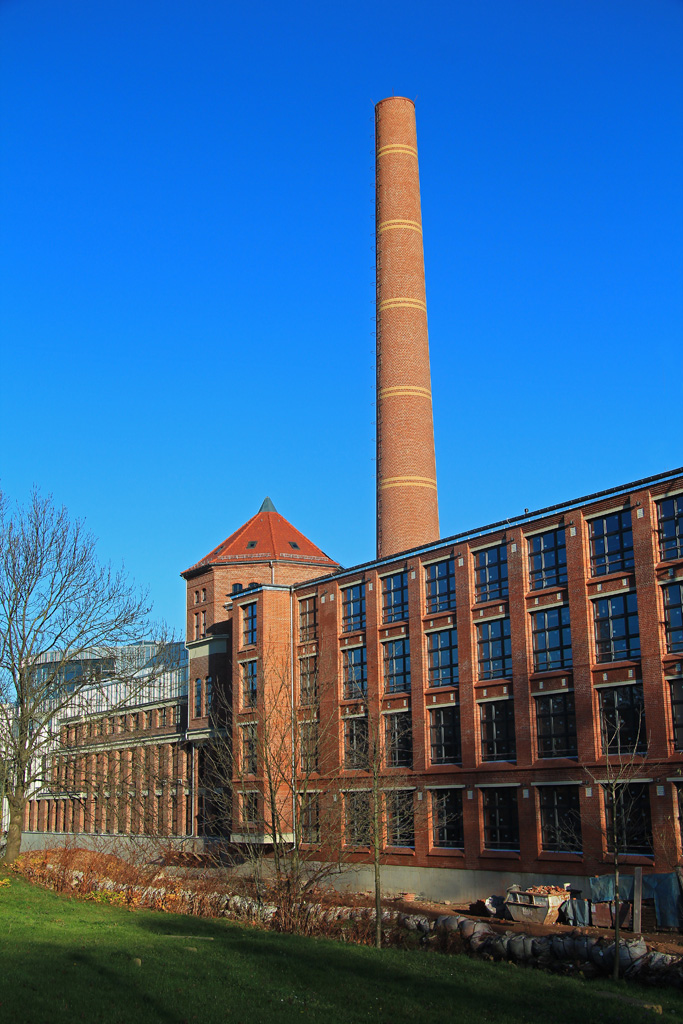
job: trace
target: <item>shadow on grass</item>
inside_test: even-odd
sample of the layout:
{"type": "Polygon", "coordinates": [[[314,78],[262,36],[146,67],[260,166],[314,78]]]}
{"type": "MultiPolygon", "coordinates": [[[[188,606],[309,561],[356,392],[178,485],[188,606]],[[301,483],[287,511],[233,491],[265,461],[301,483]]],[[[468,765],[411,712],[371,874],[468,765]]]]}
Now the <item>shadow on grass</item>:
{"type": "Polygon", "coordinates": [[[547,1024],[549,1017],[559,1024],[586,1024],[586,1020],[612,1022],[651,1020],[649,1013],[637,1007],[615,1006],[601,1002],[596,1006],[590,983],[556,976],[506,963],[492,963],[474,960],[464,955],[450,955],[424,951],[382,950],[321,939],[274,933],[230,923],[195,918],[163,920],[139,919],[140,928],[157,935],[210,935],[215,939],[199,951],[210,959],[219,958],[226,966],[232,957],[248,962],[254,982],[262,996],[271,988],[273,995],[298,993],[326,1007],[329,1019],[358,1020],[372,1016],[372,1007],[384,1009],[376,1020],[411,1021],[436,1013],[448,1019],[457,1005],[459,1015],[471,1021],[524,1022],[528,1024],[547,1024]]]}
{"type": "Polygon", "coordinates": [[[147,1021],[163,1024],[186,1024],[187,1016],[174,1010],[170,993],[168,1000],[160,999],[150,992],[149,980],[129,955],[107,950],[104,956],[43,943],[34,943],[28,954],[25,949],[15,955],[5,953],[3,957],[3,975],[0,979],[0,1019],[33,1024],[85,1020],[90,1022],[147,1021]]]}

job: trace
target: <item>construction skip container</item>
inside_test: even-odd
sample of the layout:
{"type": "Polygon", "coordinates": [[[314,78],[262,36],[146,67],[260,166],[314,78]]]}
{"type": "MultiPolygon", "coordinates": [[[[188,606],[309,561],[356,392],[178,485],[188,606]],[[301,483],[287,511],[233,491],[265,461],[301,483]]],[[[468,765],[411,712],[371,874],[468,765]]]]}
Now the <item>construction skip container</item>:
{"type": "Polygon", "coordinates": [[[508,890],[504,902],[510,917],[516,922],[530,922],[538,924],[553,924],[557,922],[559,910],[562,905],[570,896],[568,891],[556,889],[550,892],[539,892],[531,890],[508,890]]]}

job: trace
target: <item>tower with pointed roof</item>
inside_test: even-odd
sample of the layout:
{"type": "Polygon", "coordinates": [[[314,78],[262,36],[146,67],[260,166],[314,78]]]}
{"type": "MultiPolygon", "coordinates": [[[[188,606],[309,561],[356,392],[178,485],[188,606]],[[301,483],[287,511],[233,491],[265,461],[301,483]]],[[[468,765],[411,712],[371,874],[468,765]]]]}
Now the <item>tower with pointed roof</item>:
{"type": "MultiPolygon", "coordinates": [[[[201,743],[208,738],[215,723],[212,716],[218,706],[232,706],[235,720],[250,719],[261,710],[266,688],[281,680],[291,668],[290,642],[292,605],[291,588],[339,570],[339,565],[281,515],[267,496],[256,514],[201,559],[182,573],[187,585],[187,644],[189,659],[188,738],[192,745],[192,762],[199,774],[201,743]]],[[[207,823],[211,813],[201,786],[194,796],[193,821],[207,823]]]]}
{"type": "Polygon", "coordinates": [[[271,499],[266,497],[256,514],[196,563],[181,573],[187,584],[187,639],[192,642],[221,634],[226,618],[226,607],[237,593],[263,585],[288,586],[326,574],[338,568],[338,564],[278,513],[271,499]]]}

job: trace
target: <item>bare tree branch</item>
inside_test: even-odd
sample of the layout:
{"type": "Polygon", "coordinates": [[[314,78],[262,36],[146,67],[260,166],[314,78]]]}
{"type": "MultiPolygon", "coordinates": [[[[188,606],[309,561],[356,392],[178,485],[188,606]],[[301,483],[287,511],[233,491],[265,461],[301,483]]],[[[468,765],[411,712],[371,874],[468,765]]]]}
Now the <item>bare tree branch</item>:
{"type": "Polygon", "coordinates": [[[5,498],[0,498],[0,729],[4,750],[4,790],[10,813],[6,860],[11,862],[20,852],[24,809],[30,791],[47,782],[42,755],[53,757],[63,741],[60,719],[130,702],[172,665],[179,649],[164,627],[151,622],[148,595],[135,587],[124,570],[98,563],[95,541],[80,520],[71,520],[66,509],[34,490],[26,506],[11,506],[5,498]],[[141,641],[148,645],[145,657],[141,657],[141,641]]]}

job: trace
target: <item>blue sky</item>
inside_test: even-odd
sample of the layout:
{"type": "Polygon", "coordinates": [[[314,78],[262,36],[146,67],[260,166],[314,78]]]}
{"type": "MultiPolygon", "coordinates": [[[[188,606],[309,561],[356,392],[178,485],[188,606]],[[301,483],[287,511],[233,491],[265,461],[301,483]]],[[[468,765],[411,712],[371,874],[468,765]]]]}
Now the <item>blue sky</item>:
{"type": "Polygon", "coordinates": [[[0,5],[0,334],[3,350],[0,483],[10,496],[24,500],[34,482],[88,522],[104,559],[124,564],[154,598],[157,612],[181,628],[185,593],[178,575],[253,514],[266,494],[297,527],[346,566],[374,557],[374,201],[373,104],[391,93],[416,97],[441,524],[445,535],[682,465],[680,367],[683,348],[683,4],[678,0],[461,0],[453,2],[235,3],[197,0],[5,0],[0,5]]]}

